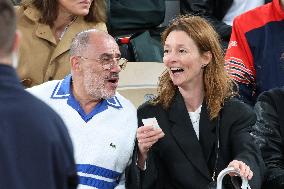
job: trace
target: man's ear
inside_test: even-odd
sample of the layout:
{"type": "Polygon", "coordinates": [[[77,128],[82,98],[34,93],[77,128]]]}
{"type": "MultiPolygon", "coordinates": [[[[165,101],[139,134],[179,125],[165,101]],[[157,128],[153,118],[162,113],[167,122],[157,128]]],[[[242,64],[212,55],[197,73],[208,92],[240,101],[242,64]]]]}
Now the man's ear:
{"type": "Polygon", "coordinates": [[[19,30],[16,30],[15,35],[14,41],[12,47],[12,52],[18,52],[20,44],[21,36],[21,34],[19,30]]]}
{"type": "Polygon", "coordinates": [[[73,72],[77,72],[81,70],[80,63],[79,59],[81,59],[77,56],[71,56],[70,58],[71,68],[73,72]]]}

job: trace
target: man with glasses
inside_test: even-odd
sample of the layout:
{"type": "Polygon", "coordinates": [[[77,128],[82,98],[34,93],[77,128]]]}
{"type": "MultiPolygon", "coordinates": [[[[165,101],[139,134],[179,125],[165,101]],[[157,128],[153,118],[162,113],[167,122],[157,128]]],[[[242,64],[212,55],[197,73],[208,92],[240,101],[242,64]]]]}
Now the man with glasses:
{"type": "Polygon", "coordinates": [[[102,188],[111,189],[125,188],[125,183],[124,170],[131,160],[137,126],[136,109],[132,104],[118,93],[116,91],[119,79],[119,73],[125,66],[127,61],[121,58],[119,48],[114,39],[107,33],[93,29],[82,32],[76,35],[71,44],[70,53],[71,74],[67,76],[62,80],[51,81],[27,90],[47,103],[59,113],[65,122],[69,131],[74,144],[75,158],[77,165],[77,170],[80,180],[79,189],[102,188]]]}

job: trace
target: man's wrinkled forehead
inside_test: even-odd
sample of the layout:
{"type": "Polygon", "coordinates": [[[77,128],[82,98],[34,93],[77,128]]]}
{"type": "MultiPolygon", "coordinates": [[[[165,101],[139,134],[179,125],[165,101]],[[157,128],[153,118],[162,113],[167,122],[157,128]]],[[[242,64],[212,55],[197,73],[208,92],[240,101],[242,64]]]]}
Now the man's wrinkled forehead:
{"type": "Polygon", "coordinates": [[[114,39],[110,38],[103,38],[101,39],[90,40],[89,43],[88,45],[87,43],[86,52],[88,53],[105,54],[120,54],[119,48],[117,44],[114,39]]]}

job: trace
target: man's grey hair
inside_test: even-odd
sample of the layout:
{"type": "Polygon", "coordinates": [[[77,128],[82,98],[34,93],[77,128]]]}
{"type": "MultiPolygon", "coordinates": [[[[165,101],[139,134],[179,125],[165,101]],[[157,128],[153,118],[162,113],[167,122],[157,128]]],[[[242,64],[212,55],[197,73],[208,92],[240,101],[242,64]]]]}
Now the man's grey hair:
{"type": "Polygon", "coordinates": [[[16,24],[16,16],[15,14],[13,5],[11,1],[9,0],[0,0],[0,29],[1,27],[0,36],[0,56],[10,54],[12,50],[12,46],[15,38],[16,24]]]}
{"type": "Polygon", "coordinates": [[[94,32],[99,32],[99,30],[95,29],[89,29],[91,30],[86,30],[79,33],[74,37],[71,43],[70,50],[70,56],[79,56],[81,55],[83,51],[85,51],[87,47],[89,42],[90,34],[94,32]]]}

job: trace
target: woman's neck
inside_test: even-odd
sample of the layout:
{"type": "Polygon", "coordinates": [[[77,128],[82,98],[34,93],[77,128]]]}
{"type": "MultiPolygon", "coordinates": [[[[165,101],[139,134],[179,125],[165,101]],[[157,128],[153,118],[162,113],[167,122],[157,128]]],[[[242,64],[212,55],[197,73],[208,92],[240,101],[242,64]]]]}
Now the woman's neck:
{"type": "Polygon", "coordinates": [[[193,112],[197,110],[199,108],[203,101],[204,95],[204,90],[203,86],[201,87],[195,87],[189,88],[191,87],[184,89],[186,88],[180,88],[179,86],[179,90],[181,94],[182,95],[185,102],[186,107],[188,112],[193,112]]]}
{"type": "Polygon", "coordinates": [[[76,16],[72,14],[65,10],[63,10],[60,8],[59,7],[59,12],[57,18],[54,22],[52,28],[51,28],[57,42],[60,41],[63,36],[68,28],[76,18],[76,16]]]}
{"type": "Polygon", "coordinates": [[[65,12],[59,11],[57,18],[54,22],[53,27],[53,29],[58,30],[63,29],[71,22],[72,22],[73,19],[74,21],[75,16],[69,13],[65,12]]]}

